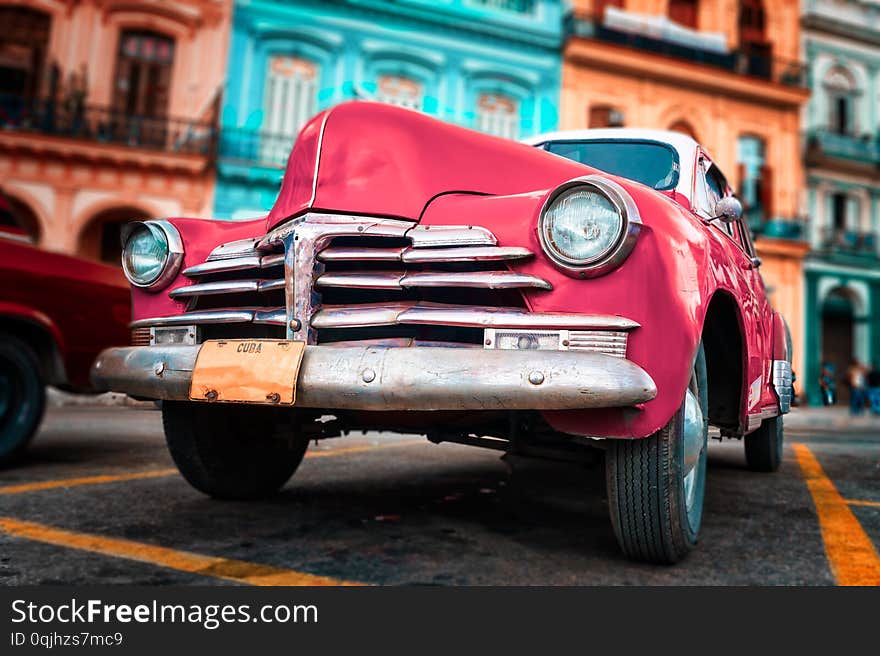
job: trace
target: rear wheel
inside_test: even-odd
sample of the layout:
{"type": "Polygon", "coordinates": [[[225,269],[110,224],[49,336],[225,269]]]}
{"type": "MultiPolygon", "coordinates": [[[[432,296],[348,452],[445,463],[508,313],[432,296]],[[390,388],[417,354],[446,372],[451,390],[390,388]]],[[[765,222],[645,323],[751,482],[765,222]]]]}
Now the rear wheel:
{"type": "Polygon", "coordinates": [[[303,458],[309,442],[299,434],[288,412],[274,408],[244,405],[213,404],[165,401],[162,406],[163,423],[168,446],[173,459],[184,478],[195,488],[213,497],[224,499],[254,499],[271,495],[281,488],[293,474],[303,458]]]}
{"type": "Polygon", "coordinates": [[[674,564],[690,551],[696,543],[701,523],[705,486],[708,425],[707,415],[708,399],[705,356],[702,345],[699,349],[688,388],[681,406],[666,426],[650,437],[636,440],[612,440],[606,452],[606,475],[610,514],[616,537],[624,553],[631,559],[661,564],[674,564]]]}
{"type": "Polygon", "coordinates": [[[7,464],[19,457],[38,428],[44,412],[45,404],[45,384],[41,377],[39,360],[29,345],[15,336],[0,333],[0,464],[7,464]]]}
{"type": "Polygon", "coordinates": [[[781,414],[775,417],[763,420],[759,428],[744,437],[747,466],[753,471],[766,472],[773,472],[778,470],[782,460],[784,434],[783,429],[783,418],[781,414]]]}

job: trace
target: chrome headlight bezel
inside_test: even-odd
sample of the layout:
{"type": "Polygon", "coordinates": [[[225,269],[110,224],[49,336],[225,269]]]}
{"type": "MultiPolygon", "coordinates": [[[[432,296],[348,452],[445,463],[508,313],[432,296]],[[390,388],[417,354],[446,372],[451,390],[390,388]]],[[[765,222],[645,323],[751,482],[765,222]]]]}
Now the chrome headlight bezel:
{"type": "Polygon", "coordinates": [[[538,235],[543,251],[554,263],[565,271],[583,278],[599,277],[619,267],[633,250],[641,228],[642,222],[637,206],[628,192],[619,184],[600,175],[593,174],[569,180],[558,187],[547,197],[541,209],[538,222],[538,235]],[[578,260],[567,257],[556,249],[548,236],[545,219],[548,210],[558,198],[581,187],[585,187],[606,197],[620,214],[621,226],[619,233],[612,246],[598,256],[589,260],[578,260]]]}
{"type": "Polygon", "coordinates": [[[163,220],[150,220],[133,222],[125,225],[122,229],[121,234],[123,249],[121,260],[124,273],[130,284],[138,288],[153,291],[159,291],[168,285],[178,273],[183,262],[184,252],[183,242],[179,232],[171,222],[163,220]],[[131,236],[139,227],[144,227],[155,235],[160,235],[167,245],[167,250],[161,269],[151,280],[142,280],[137,277],[129,270],[126,260],[126,250],[131,236]]]}

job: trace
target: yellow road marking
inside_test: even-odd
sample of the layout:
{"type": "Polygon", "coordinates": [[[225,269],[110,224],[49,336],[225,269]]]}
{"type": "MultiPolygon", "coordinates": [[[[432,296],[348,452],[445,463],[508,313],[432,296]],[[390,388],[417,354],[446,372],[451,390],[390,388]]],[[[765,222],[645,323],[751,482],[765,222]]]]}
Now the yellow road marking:
{"type": "Polygon", "coordinates": [[[860,506],[873,507],[880,508],[880,502],[876,501],[860,500],[846,500],[846,503],[850,505],[860,506]]]}
{"type": "Polygon", "coordinates": [[[827,558],[837,583],[846,586],[880,586],[880,557],[870,539],[832,482],[827,476],[818,461],[808,447],[801,443],[794,443],[793,447],[804,478],[813,500],[818,517],[827,558]]]}
{"type": "Polygon", "coordinates": [[[110,483],[114,482],[144,479],[168,476],[178,473],[176,468],[152,470],[114,475],[99,475],[86,477],[55,480],[0,486],[0,495],[13,494],[59,488],[73,487],[77,486],[110,483]]]}
{"type": "MultiPolygon", "coordinates": [[[[176,468],[161,469],[112,475],[98,475],[85,477],[55,480],[0,486],[0,495],[16,494],[43,490],[128,481],[170,476],[179,473],[176,468]]],[[[373,450],[406,446],[411,446],[422,442],[411,441],[397,443],[363,446],[346,447],[323,451],[307,451],[306,458],[318,458],[359,453],[373,450]]]]}
{"type": "Polygon", "coordinates": [[[353,582],[244,561],[210,556],[127,540],[59,529],[37,523],[0,517],[0,530],[11,536],[94,553],[141,562],[189,573],[223,579],[256,586],[337,586],[362,585],[353,582]]]}

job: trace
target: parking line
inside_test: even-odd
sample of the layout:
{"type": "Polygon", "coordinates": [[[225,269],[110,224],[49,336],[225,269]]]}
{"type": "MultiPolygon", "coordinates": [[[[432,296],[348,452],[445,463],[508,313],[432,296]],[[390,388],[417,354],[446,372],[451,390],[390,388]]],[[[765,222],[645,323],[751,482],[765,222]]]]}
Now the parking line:
{"type": "Polygon", "coordinates": [[[178,469],[172,468],[152,470],[114,475],[99,475],[87,477],[64,479],[0,486],[0,495],[14,494],[51,489],[108,483],[170,476],[177,473],[178,469]]]}
{"type": "MultiPolygon", "coordinates": [[[[170,476],[179,473],[175,467],[165,469],[151,470],[112,475],[98,475],[86,477],[53,480],[0,486],[0,495],[16,494],[51,489],[110,483],[170,476]]],[[[413,441],[376,445],[347,447],[321,451],[308,451],[306,455],[307,459],[346,455],[381,449],[408,446],[422,443],[413,441]]]]}
{"type": "Polygon", "coordinates": [[[796,442],[793,447],[817,513],[826,553],[832,572],[838,584],[846,586],[880,586],[880,558],[872,542],[833,483],[827,476],[815,456],[807,446],[796,442]]]}
{"type": "Polygon", "coordinates": [[[860,500],[854,500],[850,499],[845,502],[850,505],[880,508],[880,502],[876,501],[860,500]]]}
{"type": "Polygon", "coordinates": [[[179,571],[222,579],[255,586],[346,586],[363,585],[359,583],[244,561],[210,556],[127,540],[59,529],[42,524],[0,517],[0,531],[15,537],[159,566],[179,571]]]}

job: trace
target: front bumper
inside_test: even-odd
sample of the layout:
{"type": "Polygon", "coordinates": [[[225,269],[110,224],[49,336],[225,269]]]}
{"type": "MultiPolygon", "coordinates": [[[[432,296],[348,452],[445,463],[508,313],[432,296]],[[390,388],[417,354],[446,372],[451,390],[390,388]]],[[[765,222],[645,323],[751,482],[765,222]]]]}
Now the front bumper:
{"type": "MultiPolygon", "coordinates": [[[[329,409],[414,411],[435,410],[558,410],[630,406],[652,400],[657,391],[653,380],[642,368],[625,359],[594,352],[489,350],[469,348],[405,347],[355,347],[307,346],[296,385],[296,407],[329,409]]],[[[107,349],[101,353],[91,371],[93,385],[100,390],[121,392],[138,397],[167,400],[188,400],[192,373],[200,346],[142,346],[107,349]]]]}

